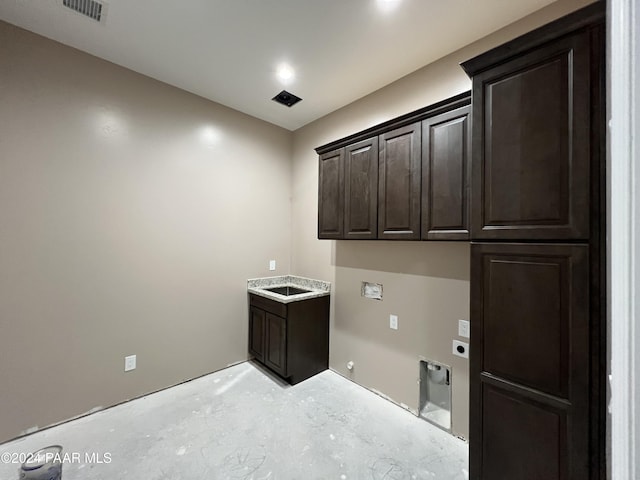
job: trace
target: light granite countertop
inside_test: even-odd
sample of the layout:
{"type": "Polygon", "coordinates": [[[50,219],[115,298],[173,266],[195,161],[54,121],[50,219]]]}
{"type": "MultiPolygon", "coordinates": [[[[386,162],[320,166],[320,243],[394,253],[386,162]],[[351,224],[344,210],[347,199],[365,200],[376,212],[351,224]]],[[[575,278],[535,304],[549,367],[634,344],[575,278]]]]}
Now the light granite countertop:
{"type": "Polygon", "coordinates": [[[281,303],[289,303],[319,297],[330,295],[331,285],[329,282],[291,275],[280,276],[251,279],[247,280],[247,292],[277,301],[281,303]],[[282,287],[284,286],[290,286],[308,290],[310,292],[287,296],[266,290],[266,288],[282,287]]]}

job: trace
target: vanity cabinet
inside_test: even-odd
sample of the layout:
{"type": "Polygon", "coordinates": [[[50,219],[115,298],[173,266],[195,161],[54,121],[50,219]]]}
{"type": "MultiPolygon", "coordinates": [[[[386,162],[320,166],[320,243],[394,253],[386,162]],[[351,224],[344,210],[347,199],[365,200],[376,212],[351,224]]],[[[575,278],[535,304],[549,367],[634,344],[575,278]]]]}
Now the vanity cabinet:
{"type": "Polygon", "coordinates": [[[330,296],[324,296],[285,303],[249,293],[249,352],[256,360],[293,385],[302,381],[328,368],[329,348],[329,312],[330,296]]]}
{"type": "Polygon", "coordinates": [[[249,314],[249,353],[254,356],[255,359],[261,362],[264,362],[265,342],[265,322],[266,312],[262,309],[250,305],[249,314]]]}
{"type": "Polygon", "coordinates": [[[469,117],[470,93],[465,93],[316,149],[319,155],[318,239],[439,240],[468,240],[469,117]]]}

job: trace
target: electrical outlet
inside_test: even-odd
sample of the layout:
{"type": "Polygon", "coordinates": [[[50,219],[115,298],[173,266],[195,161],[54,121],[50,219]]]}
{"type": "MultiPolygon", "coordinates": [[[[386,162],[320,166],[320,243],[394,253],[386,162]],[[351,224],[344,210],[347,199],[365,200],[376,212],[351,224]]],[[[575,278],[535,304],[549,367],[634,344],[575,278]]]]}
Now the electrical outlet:
{"type": "Polygon", "coordinates": [[[136,365],[137,361],[136,355],[132,355],[130,356],[126,356],[125,359],[125,372],[127,372],[136,369],[136,365]]]}
{"type": "Polygon", "coordinates": [[[270,260],[269,263],[269,270],[271,271],[275,271],[276,269],[276,260],[270,260]]]}
{"type": "Polygon", "coordinates": [[[469,344],[467,343],[456,340],[453,340],[453,345],[452,352],[453,354],[464,358],[468,358],[469,352],[469,344]]]}
{"type": "Polygon", "coordinates": [[[398,316],[396,315],[391,314],[389,318],[389,327],[392,329],[397,330],[398,328],[398,316]]]}
{"type": "Polygon", "coordinates": [[[468,320],[458,320],[458,335],[461,337],[470,338],[470,324],[468,320]]]}

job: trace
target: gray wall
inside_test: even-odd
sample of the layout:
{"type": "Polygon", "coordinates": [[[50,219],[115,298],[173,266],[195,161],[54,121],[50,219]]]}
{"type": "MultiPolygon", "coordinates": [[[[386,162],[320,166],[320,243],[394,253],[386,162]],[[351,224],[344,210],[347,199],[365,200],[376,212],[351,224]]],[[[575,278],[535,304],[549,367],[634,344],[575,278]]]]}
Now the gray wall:
{"type": "Polygon", "coordinates": [[[452,366],[452,428],[456,434],[468,437],[468,361],[452,355],[452,339],[457,337],[457,319],[469,319],[469,245],[464,243],[356,242],[316,240],[318,166],[314,148],[332,141],[470,89],[471,84],[459,63],[588,4],[593,0],[559,0],[539,11],[419,70],[369,95],[296,131],[293,148],[293,201],[292,270],[298,274],[326,279],[334,283],[331,332],[331,368],[365,386],[378,391],[414,411],[418,408],[419,358],[424,357],[452,366]],[[380,302],[361,299],[360,281],[372,281],[384,284],[384,300],[380,302]],[[399,315],[399,331],[389,330],[390,313],[399,315]],[[356,367],[350,373],[345,366],[351,359],[356,367]]]}
{"type": "Polygon", "coordinates": [[[278,273],[289,273],[290,233],[291,133],[88,55],[0,22],[0,407],[0,442],[36,426],[41,427],[210,372],[247,358],[246,278],[269,275],[268,260],[277,259],[278,273]],[[138,355],[138,369],[124,374],[124,355],[138,355]]]}

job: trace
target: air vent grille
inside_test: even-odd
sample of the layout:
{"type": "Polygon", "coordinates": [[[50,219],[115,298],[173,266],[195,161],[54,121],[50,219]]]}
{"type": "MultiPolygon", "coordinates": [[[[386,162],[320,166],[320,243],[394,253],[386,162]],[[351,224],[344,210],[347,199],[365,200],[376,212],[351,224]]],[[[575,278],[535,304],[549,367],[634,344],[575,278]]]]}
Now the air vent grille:
{"type": "Polygon", "coordinates": [[[102,16],[103,4],[98,2],[94,0],[63,0],[63,5],[79,13],[99,22],[101,21],[102,16]]]}
{"type": "Polygon", "coordinates": [[[302,100],[301,98],[285,90],[284,90],[271,99],[288,107],[292,107],[294,105],[298,102],[302,100]]]}

